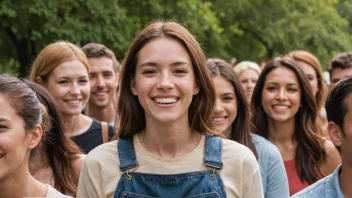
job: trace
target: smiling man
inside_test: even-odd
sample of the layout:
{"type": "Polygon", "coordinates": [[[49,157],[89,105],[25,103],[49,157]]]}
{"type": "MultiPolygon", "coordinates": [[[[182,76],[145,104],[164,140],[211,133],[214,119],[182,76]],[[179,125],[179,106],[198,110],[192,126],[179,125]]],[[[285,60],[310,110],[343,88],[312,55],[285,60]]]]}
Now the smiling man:
{"type": "Polygon", "coordinates": [[[88,59],[90,67],[90,81],[91,91],[89,100],[88,104],[88,108],[85,114],[90,117],[94,118],[100,121],[104,121],[114,125],[116,113],[118,79],[119,77],[119,63],[116,58],[113,52],[105,46],[101,44],[93,43],[89,43],[82,48],[88,59]]]}

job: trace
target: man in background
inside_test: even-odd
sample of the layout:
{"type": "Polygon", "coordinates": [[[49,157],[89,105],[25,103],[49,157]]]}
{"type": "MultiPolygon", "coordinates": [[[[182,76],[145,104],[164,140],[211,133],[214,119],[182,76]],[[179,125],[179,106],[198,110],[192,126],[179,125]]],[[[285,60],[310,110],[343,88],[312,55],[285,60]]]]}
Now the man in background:
{"type": "Polygon", "coordinates": [[[334,57],[329,63],[328,68],[330,76],[330,81],[329,90],[330,90],[342,79],[346,76],[351,75],[352,75],[352,52],[343,52],[345,53],[341,53],[334,57]]]}
{"type": "Polygon", "coordinates": [[[88,59],[90,67],[90,75],[89,73],[91,91],[90,96],[85,114],[90,117],[94,118],[100,121],[104,121],[114,126],[115,121],[117,104],[117,91],[119,75],[119,68],[120,66],[112,50],[101,44],[95,43],[89,43],[82,48],[88,59]]]}
{"type": "Polygon", "coordinates": [[[352,178],[352,77],[348,77],[341,80],[330,92],[325,105],[328,119],[328,130],[330,137],[330,139],[338,149],[341,155],[342,163],[333,173],[318,181],[293,196],[293,198],[333,197],[335,198],[352,197],[352,190],[351,186],[352,178]]]}

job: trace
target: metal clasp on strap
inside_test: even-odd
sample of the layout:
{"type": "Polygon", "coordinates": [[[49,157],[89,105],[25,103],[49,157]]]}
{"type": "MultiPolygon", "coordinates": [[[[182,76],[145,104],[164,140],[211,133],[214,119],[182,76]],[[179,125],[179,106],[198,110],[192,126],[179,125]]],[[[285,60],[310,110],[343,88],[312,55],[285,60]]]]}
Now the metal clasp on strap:
{"type": "Polygon", "coordinates": [[[213,165],[207,164],[205,164],[206,168],[213,171],[211,175],[210,173],[210,179],[214,180],[215,178],[216,180],[216,173],[215,175],[216,171],[217,170],[221,170],[222,168],[223,167],[218,167],[213,165]]]}
{"type": "Polygon", "coordinates": [[[129,171],[130,169],[131,171],[130,172],[134,172],[139,166],[138,163],[136,166],[124,169],[123,171],[126,171],[126,179],[129,181],[133,179],[133,176],[129,174],[129,171]]]}

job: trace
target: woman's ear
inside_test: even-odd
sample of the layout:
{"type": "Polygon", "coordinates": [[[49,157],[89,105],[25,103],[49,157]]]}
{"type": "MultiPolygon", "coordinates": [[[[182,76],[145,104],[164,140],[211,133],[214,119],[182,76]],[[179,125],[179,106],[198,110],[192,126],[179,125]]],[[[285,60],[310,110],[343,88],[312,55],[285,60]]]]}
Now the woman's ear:
{"type": "Polygon", "coordinates": [[[130,89],[132,93],[136,96],[138,95],[138,91],[137,93],[135,78],[134,80],[131,76],[130,83],[130,89]]]}
{"type": "Polygon", "coordinates": [[[35,148],[39,143],[41,140],[43,133],[41,125],[37,124],[34,128],[29,131],[27,135],[28,144],[28,148],[31,149],[35,148]]]}
{"type": "Polygon", "coordinates": [[[200,91],[200,83],[197,79],[195,83],[194,82],[193,95],[197,95],[200,91]]]}
{"type": "Polygon", "coordinates": [[[37,78],[36,76],[35,83],[42,85],[43,86],[44,86],[42,78],[39,76],[37,78]]]}
{"type": "Polygon", "coordinates": [[[341,140],[342,133],[343,133],[341,129],[335,122],[331,121],[328,124],[328,131],[330,138],[330,139],[334,144],[336,146],[341,146],[342,138],[341,140]]]}

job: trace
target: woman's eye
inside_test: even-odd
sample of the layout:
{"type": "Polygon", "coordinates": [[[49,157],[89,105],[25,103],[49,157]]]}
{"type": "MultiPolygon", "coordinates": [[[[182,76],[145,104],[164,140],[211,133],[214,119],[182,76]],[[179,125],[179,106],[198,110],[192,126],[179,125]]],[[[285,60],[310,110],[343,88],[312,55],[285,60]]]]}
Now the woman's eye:
{"type": "Polygon", "coordinates": [[[89,81],[85,79],[82,79],[78,82],[83,83],[87,83],[89,81]]]}
{"type": "Polygon", "coordinates": [[[146,70],[142,72],[144,73],[142,74],[153,74],[157,72],[154,70],[146,70]]]}
{"type": "Polygon", "coordinates": [[[62,80],[57,83],[61,84],[67,84],[69,82],[66,80],[62,80]]]}
{"type": "Polygon", "coordinates": [[[288,88],[288,91],[291,92],[296,92],[298,90],[295,88],[288,88]]]}
{"type": "Polygon", "coordinates": [[[224,97],[223,100],[228,100],[226,101],[230,100],[233,100],[233,97],[224,97]]]}
{"type": "Polygon", "coordinates": [[[175,73],[182,74],[183,73],[187,73],[187,71],[182,69],[179,69],[175,70],[175,73]]]}
{"type": "Polygon", "coordinates": [[[0,125],[0,131],[3,130],[5,130],[7,127],[4,125],[0,125]]]}
{"type": "Polygon", "coordinates": [[[277,88],[275,87],[267,87],[267,90],[269,91],[273,91],[277,88]]]}

